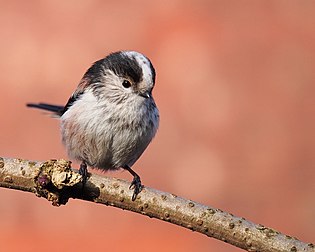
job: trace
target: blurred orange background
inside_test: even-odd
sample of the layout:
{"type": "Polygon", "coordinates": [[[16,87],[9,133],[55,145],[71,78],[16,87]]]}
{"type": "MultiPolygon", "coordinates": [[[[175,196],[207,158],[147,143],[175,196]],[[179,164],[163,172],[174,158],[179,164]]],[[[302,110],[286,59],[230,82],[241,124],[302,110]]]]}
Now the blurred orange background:
{"type": "MultiPolygon", "coordinates": [[[[315,242],[315,105],[314,101],[315,85],[315,2],[306,0],[252,1],[202,1],[99,1],[95,0],[73,1],[13,1],[0,1],[0,23],[1,29],[0,52],[0,79],[1,91],[0,110],[2,117],[0,127],[0,156],[40,160],[67,157],[60,140],[58,120],[26,108],[26,102],[45,102],[64,104],[91,63],[116,50],[136,50],[142,52],[152,60],[157,72],[157,79],[154,95],[161,114],[160,128],[155,139],[134,167],[146,185],[206,204],[276,229],[286,234],[297,237],[306,242],[315,242]]],[[[72,199],[66,206],[57,208],[32,194],[0,188],[0,251],[218,251],[241,251],[224,243],[173,225],[123,210],[72,199]]],[[[131,176],[124,171],[105,174],[130,180],[131,176]]]]}

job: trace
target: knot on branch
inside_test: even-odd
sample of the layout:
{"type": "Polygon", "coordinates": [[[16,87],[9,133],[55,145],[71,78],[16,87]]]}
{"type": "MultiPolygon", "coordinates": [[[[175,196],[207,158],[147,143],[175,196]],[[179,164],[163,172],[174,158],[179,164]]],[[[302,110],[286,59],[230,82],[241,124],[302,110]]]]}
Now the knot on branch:
{"type": "Polygon", "coordinates": [[[78,184],[82,182],[82,176],[71,169],[71,162],[61,159],[59,160],[50,160],[45,162],[40,166],[34,179],[36,187],[36,195],[40,197],[44,197],[50,201],[51,201],[53,206],[58,206],[62,204],[66,204],[70,196],[72,195],[73,187],[78,184]]]}

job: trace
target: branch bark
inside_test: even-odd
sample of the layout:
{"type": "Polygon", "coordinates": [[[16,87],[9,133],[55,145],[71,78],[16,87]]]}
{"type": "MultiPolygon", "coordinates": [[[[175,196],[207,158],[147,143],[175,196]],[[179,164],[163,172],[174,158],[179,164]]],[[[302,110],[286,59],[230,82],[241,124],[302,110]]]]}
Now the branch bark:
{"type": "Polygon", "coordinates": [[[0,157],[0,187],[15,189],[35,193],[37,196],[46,198],[56,206],[66,204],[69,198],[73,198],[85,200],[112,206],[142,214],[172,223],[220,240],[248,251],[272,252],[289,251],[309,251],[315,252],[315,246],[311,243],[305,243],[295,238],[282,234],[275,230],[259,224],[255,224],[243,218],[237,217],[218,209],[200,204],[196,202],[179,197],[173,194],[159,191],[145,186],[134,202],[131,199],[133,191],[129,189],[129,182],[118,179],[105,177],[93,174],[90,174],[86,184],[82,188],[82,178],[75,170],[71,169],[71,162],[64,160],[51,160],[42,162],[0,157]]]}

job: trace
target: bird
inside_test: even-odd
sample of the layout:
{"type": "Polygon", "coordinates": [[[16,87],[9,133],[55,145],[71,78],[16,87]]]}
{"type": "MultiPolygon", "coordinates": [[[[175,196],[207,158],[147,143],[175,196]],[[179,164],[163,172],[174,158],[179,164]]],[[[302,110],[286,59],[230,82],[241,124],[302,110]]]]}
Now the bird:
{"type": "Polygon", "coordinates": [[[35,108],[50,111],[55,116],[59,117],[62,142],[70,158],[80,162],[79,173],[83,176],[83,186],[88,178],[88,168],[105,171],[123,169],[128,171],[133,177],[129,190],[133,190],[132,201],[136,200],[143,187],[140,177],[131,167],[140,157],[156,134],[159,126],[159,111],[154,100],[152,93],[155,84],[156,72],[149,58],[141,53],[134,51],[116,51],[93,63],[83,76],[77,87],[68,100],[65,106],[55,105],[47,103],[26,103],[27,107],[35,108]]]}

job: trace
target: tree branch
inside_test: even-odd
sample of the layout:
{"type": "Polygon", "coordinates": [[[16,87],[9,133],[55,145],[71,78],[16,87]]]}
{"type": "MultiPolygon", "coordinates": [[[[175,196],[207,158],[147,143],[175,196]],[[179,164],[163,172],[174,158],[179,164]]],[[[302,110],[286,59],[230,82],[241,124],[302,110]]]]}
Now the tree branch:
{"type": "Polygon", "coordinates": [[[119,179],[104,177],[94,174],[90,174],[86,184],[82,188],[82,178],[75,170],[71,169],[71,162],[64,160],[51,160],[44,162],[37,162],[19,159],[4,158],[0,158],[0,187],[10,188],[35,193],[37,196],[47,198],[55,206],[66,204],[69,198],[75,198],[95,202],[120,208],[163,220],[178,225],[220,240],[249,251],[273,252],[286,251],[310,251],[315,252],[314,244],[302,242],[295,238],[283,234],[270,228],[255,224],[243,218],[237,217],[218,209],[203,205],[193,201],[184,199],[173,194],[159,191],[145,186],[134,202],[131,199],[133,191],[129,189],[130,183],[119,179]]]}

